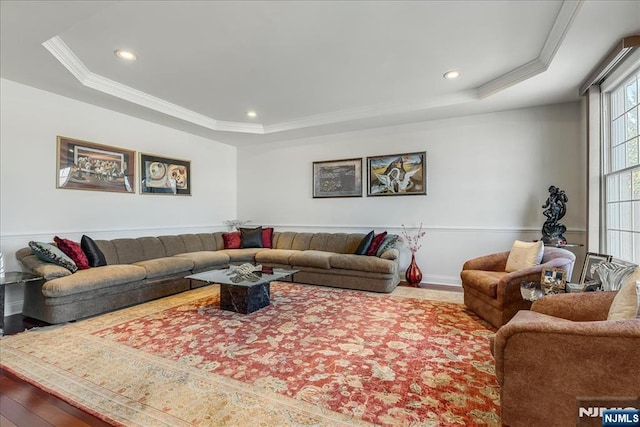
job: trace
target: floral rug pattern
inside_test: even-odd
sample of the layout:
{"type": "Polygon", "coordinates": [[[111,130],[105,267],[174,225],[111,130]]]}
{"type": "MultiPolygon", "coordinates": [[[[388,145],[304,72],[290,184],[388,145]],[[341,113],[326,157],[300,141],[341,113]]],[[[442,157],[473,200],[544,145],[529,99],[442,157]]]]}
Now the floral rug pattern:
{"type": "MultiPolygon", "coordinates": [[[[82,342],[59,350],[68,351],[66,362],[47,355],[45,349],[19,342],[28,332],[2,341],[2,364],[7,365],[6,347],[19,351],[14,356],[54,364],[61,372],[60,377],[73,373],[78,379],[104,389],[94,394],[106,395],[131,409],[130,418],[105,417],[126,425],[149,422],[135,417],[135,410],[151,410],[155,425],[358,425],[419,426],[454,425],[499,425],[499,392],[488,340],[493,331],[487,324],[454,303],[277,282],[271,285],[271,306],[248,315],[218,310],[219,295],[217,286],[199,289],[181,303],[118,318],[118,312],[63,327],[51,332],[61,332],[67,327],[91,323],[82,342]],[[180,398],[193,392],[194,388],[206,391],[207,399],[180,398]],[[263,414],[252,421],[243,412],[247,407],[263,414]],[[91,363],[106,364],[104,372],[89,372],[91,363]],[[135,381],[123,381],[123,375],[136,375],[135,381]],[[139,378],[142,366],[145,377],[139,378]],[[261,412],[252,409],[261,405],[261,412]]],[[[9,365],[9,369],[28,379],[29,375],[9,365]]],[[[91,399],[85,399],[81,404],[91,409],[91,399]]]]}

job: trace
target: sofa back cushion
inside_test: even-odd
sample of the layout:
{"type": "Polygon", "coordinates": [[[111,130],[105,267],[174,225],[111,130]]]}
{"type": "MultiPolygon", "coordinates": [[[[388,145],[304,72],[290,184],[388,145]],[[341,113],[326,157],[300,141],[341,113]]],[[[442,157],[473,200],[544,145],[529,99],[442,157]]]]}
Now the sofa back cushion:
{"type": "Polygon", "coordinates": [[[298,234],[294,232],[274,232],[274,238],[273,247],[277,249],[292,249],[292,245],[295,237],[298,234]]]}
{"type": "Polygon", "coordinates": [[[165,252],[164,247],[161,241],[156,237],[141,237],[136,239],[140,243],[142,247],[143,253],[143,260],[147,260],[165,257],[165,252]]]}
{"type": "Polygon", "coordinates": [[[204,245],[199,235],[195,234],[182,234],[180,236],[184,244],[186,251],[184,252],[196,252],[206,250],[204,245]]]}
{"type": "MultiPolygon", "coordinates": [[[[136,262],[145,260],[144,251],[142,244],[138,239],[128,238],[112,239],[111,242],[115,248],[116,252],[117,252],[118,264],[131,264],[136,262]]],[[[107,260],[107,264],[112,264],[108,258],[107,260]]]]}
{"type": "Polygon", "coordinates": [[[171,256],[175,255],[179,253],[183,253],[187,252],[186,247],[181,237],[177,235],[167,235],[163,236],[158,237],[161,241],[165,249],[166,256],[171,256]]]}
{"type": "Polygon", "coordinates": [[[314,235],[313,233],[297,233],[292,242],[291,249],[296,250],[309,250],[311,241],[314,235]]]}
{"type": "Polygon", "coordinates": [[[100,250],[103,254],[105,258],[107,265],[115,264],[119,264],[119,260],[115,245],[114,246],[113,241],[109,240],[94,240],[96,244],[100,250]]]}

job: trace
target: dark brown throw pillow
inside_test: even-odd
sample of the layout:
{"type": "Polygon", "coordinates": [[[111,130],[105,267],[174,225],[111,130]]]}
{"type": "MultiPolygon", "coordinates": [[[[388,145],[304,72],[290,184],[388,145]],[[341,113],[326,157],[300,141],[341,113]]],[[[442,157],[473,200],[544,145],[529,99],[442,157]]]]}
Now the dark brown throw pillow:
{"type": "Polygon", "coordinates": [[[240,228],[241,238],[241,248],[263,248],[262,227],[258,227],[256,228],[240,228]]]}
{"type": "Polygon", "coordinates": [[[88,260],[89,266],[94,267],[104,266],[107,265],[106,259],[103,253],[99,248],[93,239],[92,240],[89,236],[83,235],[81,241],[81,247],[86,255],[88,260]]]}
{"type": "Polygon", "coordinates": [[[358,255],[366,255],[369,248],[373,240],[374,236],[374,232],[373,230],[365,236],[361,241],[359,245],[354,253],[358,255]]]}

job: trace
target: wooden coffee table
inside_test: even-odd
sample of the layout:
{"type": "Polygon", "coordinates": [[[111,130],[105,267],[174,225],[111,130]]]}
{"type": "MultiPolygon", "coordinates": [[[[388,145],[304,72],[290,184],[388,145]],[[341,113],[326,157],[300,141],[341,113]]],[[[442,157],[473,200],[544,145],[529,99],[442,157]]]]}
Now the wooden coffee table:
{"type": "Polygon", "coordinates": [[[220,309],[248,314],[270,305],[270,283],[293,275],[299,270],[289,270],[276,268],[272,269],[266,269],[262,272],[256,272],[244,275],[238,274],[234,274],[233,270],[227,268],[225,269],[213,270],[186,276],[188,279],[220,284],[220,309]]]}

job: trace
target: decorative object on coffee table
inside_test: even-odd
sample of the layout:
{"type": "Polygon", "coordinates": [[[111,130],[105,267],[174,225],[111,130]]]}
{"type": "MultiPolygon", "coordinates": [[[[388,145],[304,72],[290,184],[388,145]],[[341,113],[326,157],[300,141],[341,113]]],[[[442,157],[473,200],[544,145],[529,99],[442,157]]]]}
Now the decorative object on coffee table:
{"type": "Polygon", "coordinates": [[[422,273],[415,260],[415,255],[422,245],[419,242],[422,237],[426,234],[422,229],[423,224],[421,223],[416,234],[410,234],[407,230],[404,224],[402,224],[403,230],[403,235],[406,240],[409,249],[412,255],[411,262],[406,271],[405,276],[407,283],[413,286],[418,287],[422,279],[422,273]]]}
{"type": "Polygon", "coordinates": [[[542,239],[545,244],[560,245],[567,243],[563,233],[567,231],[565,226],[558,221],[566,214],[566,204],[568,199],[564,191],[553,185],[548,188],[549,195],[545,203],[542,208],[546,209],[542,212],[547,218],[542,228],[542,239]]]}

